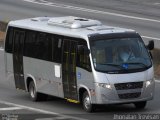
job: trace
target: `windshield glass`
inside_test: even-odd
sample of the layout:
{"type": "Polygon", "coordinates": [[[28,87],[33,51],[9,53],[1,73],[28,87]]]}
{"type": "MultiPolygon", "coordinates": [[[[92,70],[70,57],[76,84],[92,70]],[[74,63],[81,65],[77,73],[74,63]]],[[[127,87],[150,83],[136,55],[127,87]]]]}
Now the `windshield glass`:
{"type": "Polygon", "coordinates": [[[128,37],[121,37],[123,36],[116,38],[98,39],[97,41],[96,39],[92,40],[90,40],[91,48],[91,52],[94,66],[96,70],[104,72],[133,72],[133,70],[135,71],[144,70],[148,69],[152,64],[147,49],[146,49],[142,40],[141,37],[135,36],[137,37],[132,37],[126,36],[128,37]]]}

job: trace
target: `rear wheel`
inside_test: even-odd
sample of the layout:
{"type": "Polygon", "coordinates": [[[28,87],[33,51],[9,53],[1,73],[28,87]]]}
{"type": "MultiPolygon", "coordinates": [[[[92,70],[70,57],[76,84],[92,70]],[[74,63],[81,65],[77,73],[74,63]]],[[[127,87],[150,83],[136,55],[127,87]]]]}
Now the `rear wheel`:
{"type": "Polygon", "coordinates": [[[135,107],[138,109],[144,109],[147,103],[146,101],[141,101],[143,102],[138,102],[134,103],[135,107]]]}
{"type": "Polygon", "coordinates": [[[37,92],[35,85],[33,81],[31,81],[29,85],[29,91],[30,97],[32,100],[33,101],[39,101],[41,96],[40,97],[40,93],[37,92]]]}
{"type": "Polygon", "coordinates": [[[95,110],[95,106],[91,103],[91,100],[87,91],[86,90],[83,94],[82,104],[85,111],[89,112],[93,112],[95,110]]]}

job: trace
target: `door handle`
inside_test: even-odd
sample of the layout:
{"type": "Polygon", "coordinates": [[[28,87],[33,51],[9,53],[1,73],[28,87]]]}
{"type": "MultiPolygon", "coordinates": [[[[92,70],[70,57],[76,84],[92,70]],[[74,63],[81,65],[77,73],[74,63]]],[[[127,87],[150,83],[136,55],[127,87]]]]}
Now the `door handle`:
{"type": "Polygon", "coordinates": [[[74,85],[71,87],[76,88],[76,86],[74,85]]]}
{"type": "Polygon", "coordinates": [[[23,77],[23,74],[20,74],[21,77],[23,77]]]}

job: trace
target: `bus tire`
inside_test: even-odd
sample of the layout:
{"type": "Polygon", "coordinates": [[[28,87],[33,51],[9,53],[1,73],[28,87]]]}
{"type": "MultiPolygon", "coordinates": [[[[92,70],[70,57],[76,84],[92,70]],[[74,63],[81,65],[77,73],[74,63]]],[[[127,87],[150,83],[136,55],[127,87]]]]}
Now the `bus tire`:
{"type": "Polygon", "coordinates": [[[40,99],[40,93],[37,92],[35,85],[33,81],[32,80],[29,84],[29,94],[32,101],[39,101],[40,99]]]}
{"type": "Polygon", "coordinates": [[[140,102],[135,102],[134,104],[137,110],[138,109],[144,109],[147,103],[147,101],[144,101],[140,102]]]}
{"type": "Polygon", "coordinates": [[[83,94],[82,102],[83,108],[86,112],[94,112],[95,108],[95,107],[91,102],[89,95],[87,91],[86,90],[83,94]]]}

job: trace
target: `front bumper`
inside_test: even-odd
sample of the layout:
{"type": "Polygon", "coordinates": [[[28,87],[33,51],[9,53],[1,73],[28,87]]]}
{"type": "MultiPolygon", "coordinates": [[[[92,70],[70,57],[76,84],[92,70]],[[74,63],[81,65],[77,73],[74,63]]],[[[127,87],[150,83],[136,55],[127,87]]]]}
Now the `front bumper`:
{"type": "Polygon", "coordinates": [[[131,89],[117,90],[115,87],[115,85],[111,85],[111,89],[104,88],[100,87],[96,87],[96,91],[94,92],[96,92],[95,97],[96,97],[95,101],[92,101],[93,104],[113,104],[130,103],[142,101],[145,101],[152,100],[154,95],[155,82],[151,82],[153,83],[149,86],[147,88],[144,81],[143,83],[143,87],[141,88],[135,89],[131,89]]]}

